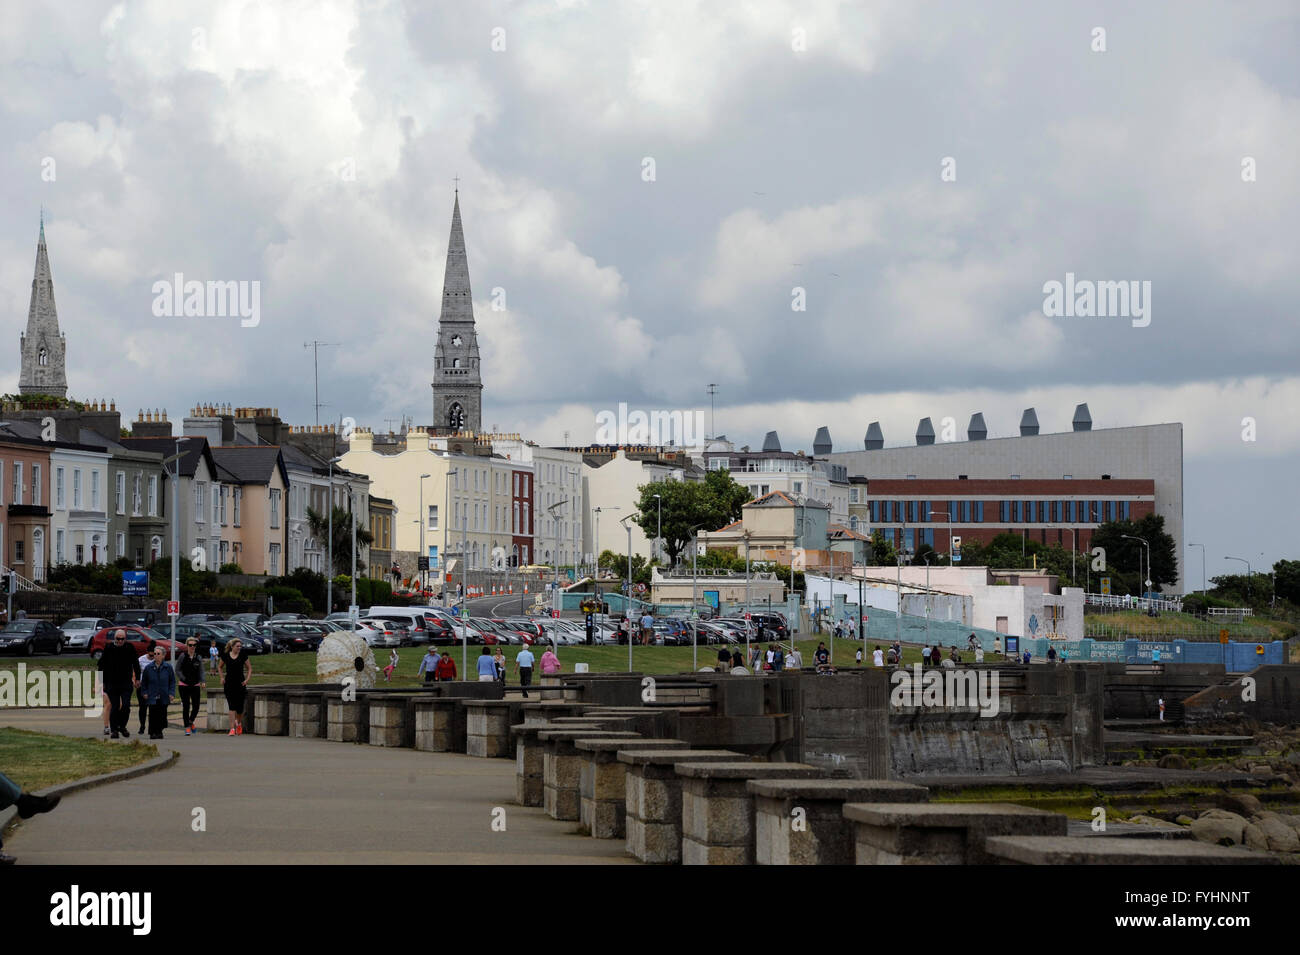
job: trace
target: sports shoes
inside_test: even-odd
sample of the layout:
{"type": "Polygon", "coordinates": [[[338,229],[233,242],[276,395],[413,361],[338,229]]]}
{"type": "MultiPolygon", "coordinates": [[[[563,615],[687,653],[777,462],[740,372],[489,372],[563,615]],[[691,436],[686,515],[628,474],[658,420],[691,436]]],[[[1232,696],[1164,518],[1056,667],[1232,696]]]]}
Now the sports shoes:
{"type": "Polygon", "coordinates": [[[51,811],[59,804],[61,797],[57,795],[49,796],[37,796],[27,793],[22,793],[15,803],[20,817],[26,820],[37,814],[51,811]]]}
{"type": "Polygon", "coordinates": [[[103,735],[108,736],[111,734],[111,729],[109,726],[105,726],[103,730],[103,735]]]}
{"type": "Polygon", "coordinates": [[[131,734],[130,734],[128,729],[124,726],[119,728],[118,732],[125,738],[129,738],[131,734]]]}
{"type": "Polygon", "coordinates": [[[185,731],[184,735],[188,736],[192,735],[192,728],[187,726],[185,729],[185,731]]]}

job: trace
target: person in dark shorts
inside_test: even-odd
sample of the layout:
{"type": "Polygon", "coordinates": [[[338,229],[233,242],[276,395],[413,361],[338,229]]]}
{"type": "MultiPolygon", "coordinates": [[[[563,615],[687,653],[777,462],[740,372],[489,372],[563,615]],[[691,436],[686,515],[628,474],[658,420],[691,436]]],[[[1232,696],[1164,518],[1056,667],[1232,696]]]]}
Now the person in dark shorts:
{"type": "Polygon", "coordinates": [[[226,649],[221,655],[219,665],[220,677],[229,709],[230,725],[228,736],[243,735],[242,719],[246,698],[247,683],[252,674],[251,662],[242,650],[242,641],[238,638],[233,638],[228,643],[226,649]]]}
{"type": "Polygon", "coordinates": [[[726,672],[729,668],[731,659],[731,655],[725,646],[719,649],[717,655],[719,671],[726,672]]]}

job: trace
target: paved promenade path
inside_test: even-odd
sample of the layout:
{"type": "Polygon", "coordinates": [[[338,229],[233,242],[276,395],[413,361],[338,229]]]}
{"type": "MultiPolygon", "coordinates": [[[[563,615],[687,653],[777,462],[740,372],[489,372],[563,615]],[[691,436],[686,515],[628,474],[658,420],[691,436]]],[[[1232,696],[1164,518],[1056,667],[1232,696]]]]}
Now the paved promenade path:
{"type": "MultiPolygon", "coordinates": [[[[160,745],[181,753],[174,766],[147,775],[68,795],[54,812],[25,821],[6,839],[6,848],[24,864],[114,865],[129,864],[528,864],[633,863],[622,840],[597,840],[575,833],[577,823],[555,821],[539,809],[514,804],[514,761],[303,739],[199,733],[191,738],[172,725],[160,745]],[[193,809],[206,810],[206,832],[192,831],[193,809]],[[505,809],[505,832],[492,830],[493,809],[505,809]]],[[[77,736],[100,736],[102,721],[83,717],[80,710],[0,710],[0,725],[77,736]]]]}

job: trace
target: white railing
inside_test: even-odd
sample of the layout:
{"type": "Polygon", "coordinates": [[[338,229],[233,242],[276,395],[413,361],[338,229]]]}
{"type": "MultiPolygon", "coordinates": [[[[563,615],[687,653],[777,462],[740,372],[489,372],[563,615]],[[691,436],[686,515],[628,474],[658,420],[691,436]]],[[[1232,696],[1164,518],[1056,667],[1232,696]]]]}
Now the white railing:
{"type": "Polygon", "coordinates": [[[1242,622],[1245,616],[1253,616],[1253,608],[1207,608],[1207,615],[1213,617],[1219,616],[1233,618],[1238,622],[1242,622]]]}
{"type": "Polygon", "coordinates": [[[1153,609],[1158,611],[1173,612],[1182,612],[1182,598],[1147,598],[1123,595],[1108,595],[1087,593],[1085,597],[1085,603],[1089,605],[1122,609],[1141,610],[1145,611],[1153,609]]]}
{"type": "MultiPolygon", "coordinates": [[[[13,571],[13,573],[16,583],[16,589],[19,591],[41,591],[45,589],[33,581],[13,571]]],[[[0,574],[7,574],[11,572],[9,568],[0,566],[0,574]]]]}

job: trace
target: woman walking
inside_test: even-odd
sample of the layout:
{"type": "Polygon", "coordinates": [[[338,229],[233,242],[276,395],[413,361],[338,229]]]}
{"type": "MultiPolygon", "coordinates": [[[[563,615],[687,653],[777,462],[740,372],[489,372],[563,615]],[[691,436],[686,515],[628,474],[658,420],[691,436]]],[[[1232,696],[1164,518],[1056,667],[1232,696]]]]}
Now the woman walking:
{"type": "Polygon", "coordinates": [[[242,651],[242,641],[238,638],[232,638],[219,659],[219,674],[229,709],[230,728],[228,736],[242,735],[242,715],[245,705],[248,681],[252,674],[251,662],[242,651]]]}

